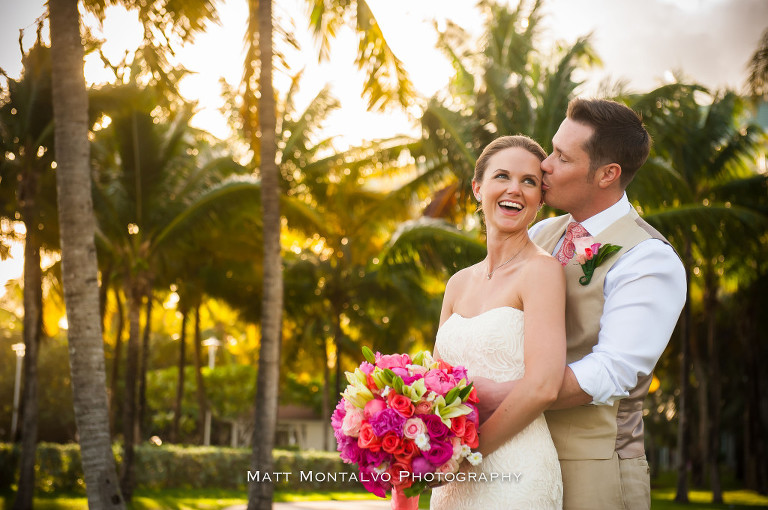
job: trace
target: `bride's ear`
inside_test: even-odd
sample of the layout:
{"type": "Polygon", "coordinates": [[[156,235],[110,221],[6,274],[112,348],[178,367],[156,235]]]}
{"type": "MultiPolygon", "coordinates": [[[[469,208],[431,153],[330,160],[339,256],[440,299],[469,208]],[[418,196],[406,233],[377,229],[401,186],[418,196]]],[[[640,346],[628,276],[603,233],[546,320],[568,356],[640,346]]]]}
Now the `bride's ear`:
{"type": "Polygon", "coordinates": [[[473,193],[477,201],[480,202],[482,201],[482,196],[480,192],[480,186],[474,179],[472,182],[472,187],[473,193]]]}

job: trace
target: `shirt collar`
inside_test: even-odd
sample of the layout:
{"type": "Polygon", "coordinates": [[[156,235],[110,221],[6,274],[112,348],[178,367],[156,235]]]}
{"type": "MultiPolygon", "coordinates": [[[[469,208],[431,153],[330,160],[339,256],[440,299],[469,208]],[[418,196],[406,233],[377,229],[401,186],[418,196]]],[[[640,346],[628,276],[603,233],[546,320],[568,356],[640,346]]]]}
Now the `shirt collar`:
{"type": "Polygon", "coordinates": [[[582,226],[588,231],[591,236],[597,236],[610,225],[623,216],[629,213],[632,207],[625,192],[620,199],[613,205],[582,222],[582,226]]]}

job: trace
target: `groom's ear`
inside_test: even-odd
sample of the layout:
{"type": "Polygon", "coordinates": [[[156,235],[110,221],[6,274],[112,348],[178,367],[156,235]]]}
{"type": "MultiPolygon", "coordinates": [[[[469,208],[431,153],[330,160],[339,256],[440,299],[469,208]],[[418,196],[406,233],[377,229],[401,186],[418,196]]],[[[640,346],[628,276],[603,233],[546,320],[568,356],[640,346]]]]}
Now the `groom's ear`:
{"type": "Polygon", "coordinates": [[[598,168],[596,172],[596,180],[599,187],[604,189],[620,183],[621,169],[620,164],[614,163],[609,163],[598,168]]]}

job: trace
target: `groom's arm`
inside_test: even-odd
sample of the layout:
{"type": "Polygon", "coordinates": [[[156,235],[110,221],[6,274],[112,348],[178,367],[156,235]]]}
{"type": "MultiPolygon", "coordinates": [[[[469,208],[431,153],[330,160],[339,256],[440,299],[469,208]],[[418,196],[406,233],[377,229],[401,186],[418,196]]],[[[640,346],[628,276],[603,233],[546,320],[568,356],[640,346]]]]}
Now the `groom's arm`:
{"type": "Polygon", "coordinates": [[[563,409],[591,403],[593,401],[593,397],[584,391],[579,384],[574,373],[570,367],[566,366],[562,385],[556,401],[550,407],[550,409],[563,409]]]}

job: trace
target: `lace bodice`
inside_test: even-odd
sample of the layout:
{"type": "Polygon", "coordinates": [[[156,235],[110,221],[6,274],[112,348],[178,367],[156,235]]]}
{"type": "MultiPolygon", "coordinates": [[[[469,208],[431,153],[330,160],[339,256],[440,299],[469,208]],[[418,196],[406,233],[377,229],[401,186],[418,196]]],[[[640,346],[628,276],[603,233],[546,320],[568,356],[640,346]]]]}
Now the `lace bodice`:
{"type": "MultiPolygon", "coordinates": [[[[477,481],[455,482],[433,490],[431,509],[557,509],[562,508],[562,486],[559,463],[544,416],[540,415],[526,428],[484,459],[480,465],[469,469],[468,473],[475,473],[477,481]]],[[[468,377],[482,376],[499,382],[520,379],[525,374],[524,353],[524,315],[521,310],[510,307],[498,307],[473,317],[463,317],[455,313],[441,326],[437,333],[436,350],[441,358],[453,365],[462,365],[467,369],[468,377]]]]}

